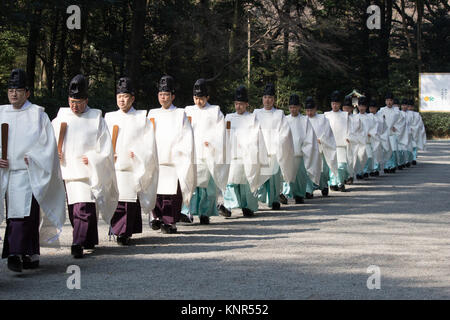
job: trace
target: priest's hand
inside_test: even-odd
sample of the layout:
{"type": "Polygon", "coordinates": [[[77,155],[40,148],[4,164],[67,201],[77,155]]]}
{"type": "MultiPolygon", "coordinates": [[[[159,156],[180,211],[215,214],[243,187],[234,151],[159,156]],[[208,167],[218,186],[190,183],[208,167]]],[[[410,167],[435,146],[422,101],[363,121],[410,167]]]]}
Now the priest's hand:
{"type": "Polygon", "coordinates": [[[321,143],[320,139],[317,139],[318,143],[321,144],[321,143]]]}
{"type": "Polygon", "coordinates": [[[27,166],[29,165],[29,161],[27,155],[26,157],[25,155],[24,160],[27,166]]]}
{"type": "Polygon", "coordinates": [[[0,160],[0,168],[8,168],[9,166],[9,162],[7,158],[6,160],[0,159],[0,160]]]}
{"type": "Polygon", "coordinates": [[[209,146],[209,142],[204,142],[204,144],[207,148],[209,146]]]}
{"type": "Polygon", "coordinates": [[[88,158],[86,156],[82,156],[82,162],[86,165],[88,165],[88,158]]]}
{"type": "Polygon", "coordinates": [[[60,161],[63,161],[63,153],[61,152],[60,154],[58,151],[58,156],[60,161]]]}
{"type": "Polygon", "coordinates": [[[392,127],[391,131],[392,130],[394,132],[398,131],[394,128],[396,127],[392,127]]]}
{"type": "Polygon", "coordinates": [[[371,134],[368,134],[368,137],[371,137],[371,134]]]}
{"type": "Polygon", "coordinates": [[[348,139],[346,139],[347,143],[351,144],[350,143],[350,140],[348,139]]]}
{"type": "Polygon", "coordinates": [[[131,159],[134,159],[135,155],[131,150],[129,154],[131,159]]]}

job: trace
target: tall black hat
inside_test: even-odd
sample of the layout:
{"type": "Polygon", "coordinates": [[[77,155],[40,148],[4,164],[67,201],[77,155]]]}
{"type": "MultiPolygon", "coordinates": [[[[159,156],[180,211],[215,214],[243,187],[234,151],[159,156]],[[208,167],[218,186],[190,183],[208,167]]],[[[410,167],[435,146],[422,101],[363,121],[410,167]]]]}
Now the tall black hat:
{"type": "Polygon", "coordinates": [[[314,109],[315,107],[315,103],[314,99],[310,96],[309,95],[306,99],[305,104],[305,109],[314,109]]]}
{"type": "Polygon", "coordinates": [[[414,106],[415,105],[414,100],[415,99],[411,99],[407,102],[409,102],[408,105],[414,106]]]}
{"type": "Polygon", "coordinates": [[[11,89],[18,89],[27,88],[27,75],[25,71],[21,69],[13,69],[11,73],[10,78],[8,84],[8,88],[11,89]]]}
{"type": "Polygon", "coordinates": [[[245,86],[242,85],[238,87],[235,92],[234,101],[247,102],[248,102],[248,95],[247,90],[245,86]]]}
{"type": "Polygon", "coordinates": [[[363,96],[359,97],[358,101],[358,105],[361,105],[368,106],[368,102],[369,102],[367,97],[366,96],[363,96]]]}
{"type": "Polygon", "coordinates": [[[387,93],[386,94],[385,99],[394,99],[394,97],[392,93],[393,92],[389,92],[387,93]]]}
{"type": "Polygon", "coordinates": [[[300,105],[300,99],[298,95],[296,94],[291,94],[290,98],[289,99],[289,105],[293,105],[296,106],[300,105]]]}
{"type": "Polygon", "coordinates": [[[173,77],[168,75],[161,77],[159,84],[159,92],[169,92],[172,94],[176,93],[175,92],[175,82],[173,77]]]}
{"type": "Polygon", "coordinates": [[[401,102],[402,105],[409,105],[409,100],[405,98],[403,98],[401,102]]]}
{"type": "Polygon", "coordinates": [[[377,107],[377,105],[376,100],[372,99],[371,98],[369,105],[369,107],[377,107]]]}
{"type": "Polygon", "coordinates": [[[395,98],[393,100],[393,104],[398,105],[400,103],[399,99],[395,98]]]}
{"type": "Polygon", "coordinates": [[[335,91],[331,94],[331,102],[341,102],[342,98],[341,97],[341,93],[337,90],[335,91]]]}
{"type": "Polygon", "coordinates": [[[84,99],[88,98],[88,84],[86,78],[81,74],[77,74],[71,81],[69,85],[69,97],[75,99],[84,99]]]}
{"type": "Polygon", "coordinates": [[[268,85],[267,83],[264,89],[263,96],[275,96],[275,87],[272,83],[268,83],[268,85]]]}
{"type": "Polygon", "coordinates": [[[199,79],[195,82],[193,90],[193,95],[197,97],[206,97],[208,96],[208,92],[205,79],[199,79]]]}
{"type": "Polygon", "coordinates": [[[116,94],[126,93],[130,94],[134,96],[135,94],[132,81],[129,77],[123,77],[119,79],[116,89],[116,94]]]}
{"type": "Polygon", "coordinates": [[[346,96],[348,97],[345,97],[343,104],[343,106],[349,106],[353,107],[353,105],[351,96],[346,96]]]}

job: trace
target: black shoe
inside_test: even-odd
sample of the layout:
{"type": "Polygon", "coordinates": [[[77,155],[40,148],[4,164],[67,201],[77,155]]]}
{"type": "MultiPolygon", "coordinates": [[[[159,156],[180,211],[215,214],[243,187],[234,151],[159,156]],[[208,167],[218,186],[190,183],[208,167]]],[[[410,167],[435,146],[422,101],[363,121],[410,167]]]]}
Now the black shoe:
{"type": "Polygon", "coordinates": [[[313,193],[306,193],[305,196],[307,199],[313,199],[314,195],[313,197],[313,193]]]}
{"type": "Polygon", "coordinates": [[[368,179],[369,177],[368,173],[364,173],[363,177],[364,179],[368,179]]]}
{"type": "Polygon", "coordinates": [[[232,213],[231,211],[226,208],[223,204],[222,204],[218,206],[218,211],[221,216],[226,217],[231,217],[232,213]]]}
{"type": "Polygon", "coordinates": [[[384,173],[386,174],[389,173],[389,169],[384,169],[384,173]]]}
{"type": "Polygon", "coordinates": [[[357,174],[356,177],[357,180],[363,180],[363,175],[361,175],[357,174]]]}
{"type": "Polygon", "coordinates": [[[200,218],[200,224],[205,225],[211,224],[210,223],[210,218],[207,216],[205,216],[201,215],[200,218]]]}
{"type": "Polygon", "coordinates": [[[37,269],[39,266],[39,260],[32,261],[30,256],[23,255],[22,257],[22,261],[23,269],[37,269]]]}
{"type": "Polygon", "coordinates": [[[152,220],[150,225],[151,225],[152,230],[157,230],[161,229],[161,224],[163,223],[159,220],[156,219],[152,220]]]}
{"type": "MultiPolygon", "coordinates": [[[[403,170],[403,166],[401,165],[402,166],[398,166],[397,169],[399,170],[403,170]]],[[[395,169],[394,168],[394,170],[395,170],[395,169]]]]}
{"type": "Polygon", "coordinates": [[[279,202],[273,202],[272,205],[272,210],[280,210],[280,208],[281,206],[279,202]]]}
{"type": "Polygon", "coordinates": [[[77,244],[73,244],[71,247],[71,253],[73,257],[73,258],[78,259],[83,258],[83,248],[82,246],[77,244]]]}
{"type": "Polygon", "coordinates": [[[180,218],[180,222],[187,223],[193,223],[194,219],[195,218],[191,215],[190,214],[188,215],[182,213],[180,218]]]}
{"type": "Polygon", "coordinates": [[[161,227],[161,232],[165,234],[173,234],[177,233],[177,228],[172,226],[173,225],[167,224],[162,224],[161,227]]]}
{"type": "Polygon", "coordinates": [[[289,204],[288,203],[288,200],[285,196],[284,194],[280,194],[279,196],[280,200],[281,203],[285,205],[289,204]]]}
{"type": "Polygon", "coordinates": [[[380,174],[379,171],[375,171],[374,174],[374,176],[379,177],[380,174]]]}
{"type": "Polygon", "coordinates": [[[125,246],[129,246],[130,244],[130,237],[124,236],[118,236],[117,239],[117,243],[120,245],[125,246]]]}
{"type": "Polygon", "coordinates": [[[8,269],[14,272],[22,272],[23,266],[22,262],[21,257],[17,256],[9,256],[8,258],[7,265],[8,269]]]}
{"type": "Polygon", "coordinates": [[[345,183],[345,184],[352,185],[354,181],[353,177],[348,178],[345,183]]]}
{"type": "Polygon", "coordinates": [[[394,174],[396,173],[396,169],[394,167],[392,170],[391,168],[391,173],[394,174]]]}
{"type": "Polygon", "coordinates": [[[295,201],[295,204],[303,204],[304,202],[304,198],[300,196],[296,196],[294,197],[295,201]]]}
{"type": "Polygon", "coordinates": [[[407,168],[410,168],[411,167],[411,163],[409,161],[406,165],[407,168]]]}
{"type": "Polygon", "coordinates": [[[330,189],[333,191],[338,191],[339,189],[337,185],[333,185],[329,187],[331,188],[330,189]]]}
{"type": "Polygon", "coordinates": [[[328,188],[324,188],[321,192],[324,197],[328,196],[329,192],[329,189],[328,188]]]}
{"type": "Polygon", "coordinates": [[[242,212],[244,217],[253,217],[255,215],[254,212],[247,208],[242,208],[242,212]]]}
{"type": "Polygon", "coordinates": [[[375,176],[375,172],[371,172],[370,171],[369,176],[374,177],[375,176]]]}
{"type": "Polygon", "coordinates": [[[348,192],[346,189],[344,184],[342,184],[342,185],[338,187],[338,190],[341,192],[348,192]]]}
{"type": "Polygon", "coordinates": [[[417,165],[417,161],[415,160],[413,160],[412,163],[412,165],[417,165]]]}

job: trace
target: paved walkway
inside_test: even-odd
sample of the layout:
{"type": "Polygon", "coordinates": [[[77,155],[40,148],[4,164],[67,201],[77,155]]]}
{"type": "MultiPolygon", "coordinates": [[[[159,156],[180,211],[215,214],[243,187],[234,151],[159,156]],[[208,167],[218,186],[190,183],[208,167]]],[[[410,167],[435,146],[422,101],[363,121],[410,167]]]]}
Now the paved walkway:
{"type": "MultiPolygon", "coordinates": [[[[357,182],[349,187],[350,193],[331,192],[329,198],[322,198],[319,191],[315,198],[302,205],[289,204],[277,212],[263,209],[253,218],[245,218],[237,211],[232,218],[213,217],[209,226],[179,224],[177,235],[163,235],[144,225],[144,233],[135,237],[133,246],[124,248],[108,241],[106,224],[100,223],[100,246],[82,260],[75,260],[70,257],[71,227],[68,220],[63,231],[60,249],[41,248],[41,268],[18,275],[8,271],[5,260],[0,261],[0,299],[450,299],[450,141],[430,141],[427,152],[421,152],[417,166],[394,174],[357,182]],[[79,265],[81,272],[81,290],[67,290],[66,282],[70,275],[66,273],[67,267],[74,264],[79,265]],[[368,290],[367,279],[374,273],[367,273],[368,266],[378,266],[381,273],[381,289],[368,290]]],[[[0,234],[4,236],[4,223],[0,228],[0,234]]]]}

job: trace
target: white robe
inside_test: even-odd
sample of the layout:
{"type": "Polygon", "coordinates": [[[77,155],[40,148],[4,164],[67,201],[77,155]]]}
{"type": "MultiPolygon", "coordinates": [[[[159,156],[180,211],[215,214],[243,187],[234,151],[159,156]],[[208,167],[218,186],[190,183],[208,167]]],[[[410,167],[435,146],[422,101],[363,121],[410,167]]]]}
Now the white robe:
{"type": "Polygon", "coordinates": [[[381,108],[377,113],[384,117],[387,125],[387,132],[389,132],[389,138],[391,146],[392,151],[398,151],[399,149],[398,143],[399,144],[407,145],[408,141],[404,139],[405,124],[398,108],[393,107],[389,108],[388,106],[381,108]],[[400,139],[403,139],[401,142],[400,139]]]}
{"type": "Polygon", "coordinates": [[[41,209],[45,215],[46,221],[51,223],[56,229],[51,227],[43,229],[41,224],[41,235],[45,233],[47,241],[51,242],[58,238],[65,220],[65,195],[53,129],[50,120],[42,107],[34,105],[27,101],[22,108],[18,110],[9,105],[0,108],[0,123],[9,123],[8,138],[8,149],[7,156],[10,168],[0,169],[0,224],[4,218],[3,207],[3,201],[6,195],[8,199],[8,218],[23,218],[30,215],[31,202],[33,194],[41,209]],[[27,166],[24,160],[25,155],[28,159],[29,165],[27,166]]]}
{"type": "Polygon", "coordinates": [[[290,127],[293,139],[294,147],[294,156],[295,154],[294,162],[296,167],[298,168],[300,164],[301,158],[303,158],[305,168],[310,179],[317,185],[320,183],[320,175],[321,173],[319,145],[317,141],[317,137],[307,116],[299,115],[296,118],[291,115],[286,116],[286,120],[290,127]]]}
{"type": "Polygon", "coordinates": [[[377,124],[373,114],[368,113],[360,114],[355,115],[355,117],[360,119],[362,125],[363,131],[362,129],[363,135],[363,140],[365,148],[366,157],[360,159],[362,165],[363,168],[368,158],[372,158],[375,164],[379,162],[378,156],[379,155],[373,152],[373,147],[372,142],[375,142],[377,138],[377,124]]]}
{"type": "Polygon", "coordinates": [[[411,132],[409,124],[410,119],[409,118],[407,112],[401,111],[400,109],[401,121],[403,126],[403,130],[399,136],[399,149],[403,151],[407,151],[407,150],[412,152],[412,139],[411,132]]]}
{"type": "Polygon", "coordinates": [[[119,201],[130,202],[134,202],[138,199],[143,211],[148,214],[154,209],[156,201],[156,195],[159,169],[157,152],[153,125],[146,116],[148,111],[142,110],[135,110],[133,107],[126,113],[120,110],[104,114],[105,118],[111,137],[113,134],[113,128],[117,125],[119,129],[116,144],[116,157],[115,168],[118,188],[119,192],[119,201]],[[134,158],[130,158],[130,152],[134,152],[134,158]]]}
{"type": "Polygon", "coordinates": [[[272,175],[277,173],[280,167],[285,182],[294,182],[298,167],[295,167],[294,160],[294,148],[292,134],[289,126],[286,121],[285,116],[283,111],[273,107],[270,111],[263,108],[254,110],[254,113],[256,118],[260,124],[270,161],[270,168],[267,173],[271,172],[272,175]]]}
{"type": "Polygon", "coordinates": [[[195,105],[185,107],[186,115],[191,118],[191,123],[194,134],[195,148],[195,162],[197,166],[197,187],[206,188],[211,176],[215,183],[224,193],[228,178],[229,166],[226,162],[226,130],[224,116],[219,106],[207,103],[202,109],[195,105]],[[207,141],[208,146],[204,145],[207,141]]]}
{"type": "Polygon", "coordinates": [[[413,147],[417,147],[420,151],[425,149],[426,139],[426,134],[425,129],[422,118],[419,112],[412,111],[408,111],[413,114],[412,120],[410,124],[411,130],[412,135],[413,147]]]}
{"type": "Polygon", "coordinates": [[[103,118],[101,110],[96,109],[92,109],[87,106],[85,112],[80,115],[73,113],[70,108],[60,108],[57,116],[52,122],[56,137],[58,140],[61,123],[66,122],[67,127],[62,150],[63,154],[63,159],[61,162],[62,175],[66,185],[68,204],[88,202],[96,202],[97,214],[100,214],[105,222],[109,224],[117,206],[119,196],[116,178],[114,171],[114,157],[111,139],[106,123],[103,118]],[[88,157],[88,165],[85,165],[82,161],[82,156],[88,157]]]}
{"type": "MultiPolygon", "coordinates": [[[[309,117],[310,122],[318,139],[320,139],[319,149],[320,153],[324,155],[326,161],[332,173],[336,176],[338,176],[338,169],[336,147],[336,142],[329,122],[325,115],[321,114],[317,114],[313,117],[309,117]]],[[[322,168],[322,157],[320,160],[320,165],[322,168]]]]}
{"type": "Polygon", "coordinates": [[[241,115],[236,113],[227,114],[225,118],[225,122],[230,122],[230,130],[227,129],[227,161],[230,165],[228,180],[228,184],[249,184],[252,193],[256,192],[258,188],[270,178],[271,172],[265,174],[260,170],[263,168],[269,168],[269,159],[260,125],[254,114],[247,112],[241,115]]]}
{"type": "Polygon", "coordinates": [[[177,193],[177,187],[179,182],[183,199],[183,204],[189,206],[190,201],[197,184],[196,179],[195,149],[193,132],[192,127],[183,109],[177,108],[173,105],[168,109],[161,108],[150,110],[147,117],[155,122],[155,135],[159,164],[159,177],[158,181],[157,194],[169,195],[173,195],[177,193]]]}

